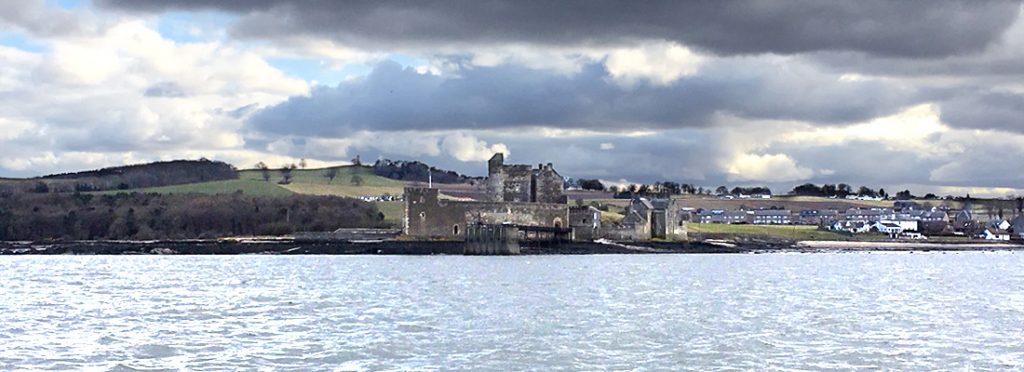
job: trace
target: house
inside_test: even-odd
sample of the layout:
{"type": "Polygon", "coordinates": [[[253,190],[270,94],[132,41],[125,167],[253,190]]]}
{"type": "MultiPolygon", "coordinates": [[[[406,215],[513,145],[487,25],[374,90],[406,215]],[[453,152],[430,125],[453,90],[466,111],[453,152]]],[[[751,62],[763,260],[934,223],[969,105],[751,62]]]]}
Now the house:
{"type": "Polygon", "coordinates": [[[827,227],[829,230],[836,231],[847,232],[857,234],[870,232],[872,226],[869,224],[861,222],[840,221],[836,221],[827,227]]]}
{"type": "Polygon", "coordinates": [[[838,211],[833,209],[806,209],[800,211],[797,223],[807,225],[820,225],[824,223],[828,223],[838,219],[838,211]]]}
{"type": "Polygon", "coordinates": [[[751,212],[751,218],[750,223],[763,225],[764,224],[776,225],[783,224],[791,224],[791,212],[788,210],[756,210],[751,212]]]}
{"type": "Polygon", "coordinates": [[[984,229],[980,237],[986,240],[1010,241],[1010,234],[1008,231],[996,228],[991,227],[984,229]]]}
{"type": "Polygon", "coordinates": [[[931,210],[913,210],[906,213],[909,218],[924,222],[948,222],[948,216],[945,211],[943,211],[936,209],[931,210]]]}
{"type": "Polygon", "coordinates": [[[922,208],[919,204],[911,200],[895,200],[893,208],[896,211],[908,211],[922,208]]]}
{"type": "Polygon", "coordinates": [[[888,234],[891,236],[895,236],[903,232],[903,228],[899,225],[894,223],[888,222],[875,222],[871,227],[872,229],[882,233],[888,234]]]}
{"type": "Polygon", "coordinates": [[[886,208],[872,208],[868,209],[864,208],[850,208],[845,212],[844,219],[848,221],[854,222],[873,223],[885,219],[892,219],[894,213],[893,210],[886,208]]]}
{"type": "Polygon", "coordinates": [[[1010,226],[1009,230],[1013,233],[1014,236],[1020,238],[1024,238],[1024,215],[1020,215],[1010,220],[1010,226]]]}
{"type": "Polygon", "coordinates": [[[884,223],[894,224],[900,227],[902,231],[919,231],[919,221],[914,219],[906,218],[902,218],[898,217],[897,219],[885,219],[878,221],[884,223]]]}
{"type": "Polygon", "coordinates": [[[990,222],[990,226],[1001,230],[1009,230],[1012,226],[1010,222],[1006,220],[1002,219],[998,219],[1000,220],[995,220],[990,222]]]}
{"type": "Polygon", "coordinates": [[[686,239],[685,224],[680,220],[680,214],[674,201],[670,199],[657,199],[651,200],[640,196],[631,200],[626,209],[624,218],[617,226],[607,229],[611,238],[635,240],[662,239],[686,239]]]}
{"type": "Polygon", "coordinates": [[[954,225],[957,230],[962,230],[967,227],[974,225],[976,222],[973,217],[971,209],[970,203],[966,203],[963,209],[956,214],[954,218],[954,225]]]}
{"type": "Polygon", "coordinates": [[[744,211],[713,209],[709,210],[703,210],[699,212],[697,216],[700,223],[719,223],[726,224],[747,223],[747,213],[744,211]]]}

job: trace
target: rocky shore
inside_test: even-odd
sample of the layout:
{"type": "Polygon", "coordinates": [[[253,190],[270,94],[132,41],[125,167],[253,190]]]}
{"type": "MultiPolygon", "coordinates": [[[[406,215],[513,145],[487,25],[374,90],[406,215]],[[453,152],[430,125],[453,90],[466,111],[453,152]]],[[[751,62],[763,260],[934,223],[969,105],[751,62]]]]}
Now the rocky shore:
{"type": "MultiPolygon", "coordinates": [[[[376,242],[311,242],[286,239],[248,240],[189,240],[167,241],[76,241],[54,242],[0,242],[0,255],[227,255],[250,254],[302,255],[462,255],[463,243],[455,241],[420,241],[388,240],[376,242]]],[[[1024,245],[1007,243],[946,244],[895,242],[835,242],[815,241],[796,242],[780,240],[738,239],[734,240],[710,240],[695,242],[578,242],[536,246],[522,246],[523,255],[542,255],[559,254],[574,255],[597,254],[685,254],[690,253],[713,254],[790,252],[917,251],[967,251],[1024,250],[1024,245]]]]}
{"type": "MultiPolygon", "coordinates": [[[[411,241],[395,240],[362,243],[350,242],[301,242],[290,240],[184,240],[180,241],[83,241],[61,242],[0,242],[0,255],[58,255],[62,254],[85,255],[137,255],[144,254],[167,255],[225,255],[248,254],[306,255],[324,254],[339,255],[462,255],[464,243],[453,241],[411,241]]],[[[609,244],[579,242],[540,246],[524,246],[521,254],[530,255],[559,254],[647,254],[670,253],[747,253],[752,250],[748,247],[732,247],[703,243],[651,243],[609,244]]]]}

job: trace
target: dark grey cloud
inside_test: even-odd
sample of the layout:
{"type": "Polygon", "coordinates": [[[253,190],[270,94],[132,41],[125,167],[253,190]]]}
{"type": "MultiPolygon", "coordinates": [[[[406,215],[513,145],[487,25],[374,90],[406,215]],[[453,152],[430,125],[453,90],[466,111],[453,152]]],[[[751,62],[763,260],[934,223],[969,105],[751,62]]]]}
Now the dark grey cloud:
{"type": "Polygon", "coordinates": [[[383,131],[461,129],[484,129],[537,126],[618,131],[634,129],[658,129],[709,126],[716,112],[754,119],[794,120],[823,123],[845,123],[862,121],[895,112],[913,102],[913,93],[878,81],[840,82],[833,76],[815,74],[813,69],[793,63],[783,74],[775,67],[752,64],[740,60],[715,64],[697,75],[683,78],[668,85],[658,85],[642,82],[632,85],[618,84],[599,63],[585,66],[581,72],[569,75],[508,65],[463,68],[457,77],[422,74],[391,62],[382,62],[364,79],[342,83],[335,87],[318,87],[308,96],[299,96],[256,113],[248,122],[249,128],[266,133],[339,136],[360,130],[383,131]]]}
{"type": "Polygon", "coordinates": [[[939,103],[941,119],[952,126],[961,128],[994,129],[1024,133],[1024,95],[1005,92],[980,92],[966,90],[960,94],[939,103]]]}
{"type": "Polygon", "coordinates": [[[157,0],[99,0],[102,6],[141,11],[194,10],[219,10],[241,14],[243,18],[235,25],[234,34],[243,37],[274,39],[289,36],[319,36],[366,48],[415,47],[426,45],[483,44],[518,42],[551,45],[563,45],[623,43],[641,39],[665,39],[724,55],[767,53],[786,54],[816,51],[855,51],[884,56],[923,57],[959,55],[981,51],[1000,37],[1019,15],[1020,1],[918,1],[889,1],[883,0],[843,1],[792,0],[652,1],[586,0],[555,1],[531,0],[398,1],[270,0],[234,1],[194,0],[169,1],[157,0]]]}

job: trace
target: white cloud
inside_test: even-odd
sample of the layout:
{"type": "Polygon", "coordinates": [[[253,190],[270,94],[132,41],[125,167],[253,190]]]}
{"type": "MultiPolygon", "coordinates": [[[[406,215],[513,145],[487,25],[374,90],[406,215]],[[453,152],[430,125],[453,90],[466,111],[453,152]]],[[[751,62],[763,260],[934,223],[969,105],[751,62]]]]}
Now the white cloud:
{"type": "Polygon", "coordinates": [[[646,80],[658,84],[669,84],[682,77],[695,74],[706,59],[687,48],[678,44],[669,42],[660,42],[632,48],[623,48],[610,51],[607,55],[605,63],[610,74],[615,78],[627,84],[632,84],[640,80],[646,80]]]}
{"type": "Polygon", "coordinates": [[[814,172],[808,168],[799,166],[794,159],[785,154],[743,154],[731,160],[727,170],[728,180],[735,181],[790,182],[804,180],[812,176],[814,172]]]}
{"type": "Polygon", "coordinates": [[[455,132],[444,137],[441,143],[441,147],[448,154],[460,161],[484,161],[489,159],[496,153],[503,153],[507,156],[511,155],[506,145],[500,143],[489,145],[484,141],[480,140],[473,136],[464,132],[455,132]]]}
{"type": "Polygon", "coordinates": [[[231,44],[218,42],[180,43],[166,39],[141,20],[124,20],[96,34],[55,37],[46,41],[47,48],[43,52],[35,53],[0,46],[0,91],[5,97],[5,104],[0,106],[0,129],[15,128],[0,135],[0,145],[7,155],[0,164],[9,169],[36,167],[40,172],[74,170],[71,166],[104,166],[195,151],[210,152],[240,149],[244,144],[240,130],[245,114],[234,111],[242,107],[259,107],[281,102],[290,96],[307,94],[309,87],[302,80],[289,77],[271,66],[260,56],[231,44]],[[153,87],[174,88],[173,95],[146,95],[153,87]],[[147,153],[144,157],[126,158],[121,154],[134,152],[147,153]],[[78,156],[79,160],[64,159],[78,156]]]}
{"type": "Polygon", "coordinates": [[[601,143],[598,147],[602,150],[608,151],[606,150],[611,150],[615,149],[615,145],[612,143],[601,143]]]}

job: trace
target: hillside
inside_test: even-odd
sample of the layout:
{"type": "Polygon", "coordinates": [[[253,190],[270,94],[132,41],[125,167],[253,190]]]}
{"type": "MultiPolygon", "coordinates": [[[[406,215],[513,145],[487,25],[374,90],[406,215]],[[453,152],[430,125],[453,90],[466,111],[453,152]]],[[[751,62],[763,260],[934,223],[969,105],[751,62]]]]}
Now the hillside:
{"type": "Polygon", "coordinates": [[[26,179],[0,179],[0,192],[19,193],[52,193],[104,191],[109,190],[123,190],[189,184],[216,181],[233,180],[238,178],[238,173],[232,165],[223,162],[202,159],[198,160],[179,160],[106,168],[88,171],[50,175],[26,179]]]}

